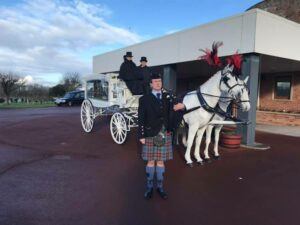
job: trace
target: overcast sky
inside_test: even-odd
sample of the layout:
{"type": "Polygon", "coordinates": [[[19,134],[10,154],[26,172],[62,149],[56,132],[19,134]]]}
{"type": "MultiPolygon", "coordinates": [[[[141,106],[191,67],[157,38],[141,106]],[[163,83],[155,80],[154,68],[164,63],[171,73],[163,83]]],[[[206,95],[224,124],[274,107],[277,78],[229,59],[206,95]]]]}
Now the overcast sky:
{"type": "Polygon", "coordinates": [[[177,31],[243,12],[252,5],[261,1],[258,0],[150,0],[146,1],[130,0],[30,0],[0,0],[0,71],[13,71],[31,78],[35,82],[47,85],[56,85],[60,80],[63,73],[70,72],[78,72],[83,74],[92,73],[92,56],[129,45],[177,31]]]}

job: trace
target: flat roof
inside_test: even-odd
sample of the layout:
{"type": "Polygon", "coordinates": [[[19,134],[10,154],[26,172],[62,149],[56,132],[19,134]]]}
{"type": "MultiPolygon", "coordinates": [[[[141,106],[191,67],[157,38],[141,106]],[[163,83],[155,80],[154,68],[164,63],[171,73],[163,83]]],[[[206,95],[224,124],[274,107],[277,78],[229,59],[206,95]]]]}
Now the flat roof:
{"type": "Polygon", "coordinates": [[[147,56],[149,62],[149,66],[155,66],[164,65],[196,60],[199,55],[204,54],[198,50],[201,49],[210,48],[214,41],[223,41],[224,45],[220,48],[219,55],[222,56],[232,55],[237,51],[242,54],[253,52],[295,60],[300,60],[300,47],[299,43],[300,37],[300,24],[268,12],[258,9],[253,9],[240,14],[174,33],[109,52],[99,55],[93,56],[93,73],[105,73],[118,71],[121,63],[123,62],[123,56],[126,51],[132,51],[134,56],[134,61],[138,62],[141,56],[147,56]]]}

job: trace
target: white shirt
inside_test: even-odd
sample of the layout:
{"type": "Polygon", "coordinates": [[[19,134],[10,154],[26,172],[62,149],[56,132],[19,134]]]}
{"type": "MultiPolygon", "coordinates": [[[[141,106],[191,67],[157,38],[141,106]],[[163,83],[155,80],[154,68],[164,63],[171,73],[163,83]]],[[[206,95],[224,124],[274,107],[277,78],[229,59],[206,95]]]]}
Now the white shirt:
{"type": "Polygon", "coordinates": [[[152,90],[152,94],[157,98],[157,94],[160,94],[160,100],[162,97],[162,91],[161,90],[159,91],[152,90]]]}

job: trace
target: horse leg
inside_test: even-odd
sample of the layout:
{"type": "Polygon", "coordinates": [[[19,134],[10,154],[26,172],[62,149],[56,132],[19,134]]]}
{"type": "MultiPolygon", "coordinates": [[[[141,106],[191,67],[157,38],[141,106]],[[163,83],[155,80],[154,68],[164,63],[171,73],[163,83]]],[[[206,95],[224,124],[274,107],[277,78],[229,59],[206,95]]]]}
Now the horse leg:
{"type": "Polygon", "coordinates": [[[187,147],[187,133],[185,129],[184,129],[181,134],[182,136],[182,144],[185,146],[183,147],[187,147]]]}
{"type": "Polygon", "coordinates": [[[188,165],[192,165],[192,161],[190,156],[192,144],[193,144],[193,141],[198,128],[198,124],[194,124],[189,126],[188,135],[187,146],[185,154],[185,159],[188,165]]]}
{"type": "Polygon", "coordinates": [[[216,126],[215,129],[215,136],[214,151],[214,156],[217,160],[220,156],[218,150],[219,138],[220,132],[222,128],[222,124],[221,126],[216,126]]]}
{"type": "Polygon", "coordinates": [[[210,159],[208,151],[210,143],[211,143],[211,135],[213,127],[212,125],[208,125],[206,129],[206,144],[204,152],[205,157],[205,161],[210,162],[210,159]]]}
{"type": "Polygon", "coordinates": [[[205,130],[206,126],[199,128],[197,132],[197,135],[196,142],[194,155],[198,163],[202,165],[203,163],[203,161],[200,155],[200,148],[201,142],[203,135],[203,134],[205,130]]]}

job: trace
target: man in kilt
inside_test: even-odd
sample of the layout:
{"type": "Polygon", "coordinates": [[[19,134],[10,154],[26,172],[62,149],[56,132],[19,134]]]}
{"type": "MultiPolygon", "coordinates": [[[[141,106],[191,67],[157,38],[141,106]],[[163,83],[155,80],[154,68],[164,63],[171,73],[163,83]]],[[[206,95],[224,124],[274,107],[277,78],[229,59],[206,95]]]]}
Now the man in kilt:
{"type": "Polygon", "coordinates": [[[173,126],[171,115],[172,111],[182,110],[186,107],[181,103],[175,104],[173,95],[162,88],[162,80],[159,74],[152,74],[150,82],[151,92],[142,96],[139,100],[138,119],[139,127],[138,131],[139,139],[143,146],[142,149],[142,156],[143,160],[147,161],[146,169],[147,181],[147,189],[144,196],[146,199],[150,199],[153,194],[153,185],[154,175],[156,171],[157,191],[163,199],[167,199],[167,195],[163,188],[163,175],[165,171],[165,167],[164,162],[173,158],[172,140],[171,133],[173,126]]]}

